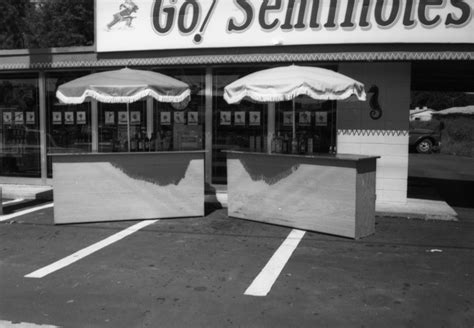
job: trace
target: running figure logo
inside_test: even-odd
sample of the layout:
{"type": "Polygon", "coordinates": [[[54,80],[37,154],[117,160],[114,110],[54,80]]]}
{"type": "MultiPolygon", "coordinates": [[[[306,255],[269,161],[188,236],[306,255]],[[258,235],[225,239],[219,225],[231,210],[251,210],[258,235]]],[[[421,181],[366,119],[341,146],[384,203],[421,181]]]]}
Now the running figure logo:
{"type": "Polygon", "coordinates": [[[113,20],[108,24],[107,25],[107,30],[109,30],[116,24],[120,22],[125,22],[125,23],[127,27],[131,27],[132,22],[134,18],[136,18],[137,17],[131,15],[134,13],[139,9],[137,5],[131,0],[125,0],[119,7],[119,12],[118,12],[113,15],[113,20]]]}

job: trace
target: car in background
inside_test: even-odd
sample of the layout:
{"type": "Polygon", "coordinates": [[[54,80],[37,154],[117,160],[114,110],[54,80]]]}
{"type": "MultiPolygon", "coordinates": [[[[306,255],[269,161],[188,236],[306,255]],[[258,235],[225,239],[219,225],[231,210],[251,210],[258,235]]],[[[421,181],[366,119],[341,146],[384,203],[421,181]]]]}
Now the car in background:
{"type": "Polygon", "coordinates": [[[410,128],[409,133],[409,146],[411,151],[415,151],[418,153],[423,153],[425,154],[434,152],[439,151],[441,142],[441,131],[437,130],[422,128],[410,128]]]}

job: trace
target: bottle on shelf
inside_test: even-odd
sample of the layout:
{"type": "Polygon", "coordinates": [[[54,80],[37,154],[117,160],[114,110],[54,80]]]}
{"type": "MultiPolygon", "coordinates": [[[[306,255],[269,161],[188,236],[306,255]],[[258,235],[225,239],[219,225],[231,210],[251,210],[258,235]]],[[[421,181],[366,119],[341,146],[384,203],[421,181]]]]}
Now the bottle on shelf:
{"type": "Polygon", "coordinates": [[[299,153],[302,154],[306,154],[307,150],[307,146],[306,135],[307,134],[303,133],[300,135],[299,142],[299,153]]]}
{"type": "Polygon", "coordinates": [[[171,146],[171,133],[170,131],[166,131],[164,137],[162,141],[164,151],[169,151],[171,146]]]}
{"type": "Polygon", "coordinates": [[[150,151],[151,137],[149,138],[147,134],[145,134],[144,149],[147,153],[148,152],[150,151]]]}
{"type": "Polygon", "coordinates": [[[298,152],[298,140],[295,136],[294,139],[292,136],[291,141],[291,153],[293,154],[297,154],[298,152]]]}
{"type": "Polygon", "coordinates": [[[132,137],[130,141],[130,150],[131,152],[135,152],[137,151],[138,143],[138,134],[134,134],[136,135],[132,137]]]}
{"type": "Polygon", "coordinates": [[[255,135],[255,151],[257,152],[261,152],[262,149],[261,144],[261,136],[257,135],[256,137],[255,135]]]}
{"type": "Polygon", "coordinates": [[[276,136],[274,133],[271,140],[271,153],[275,153],[276,151],[276,136]]]}
{"type": "Polygon", "coordinates": [[[308,136],[307,143],[307,152],[308,154],[312,154],[314,152],[313,147],[314,147],[313,144],[313,139],[311,135],[309,138],[308,136]]]}
{"type": "Polygon", "coordinates": [[[144,151],[144,137],[142,133],[140,133],[138,137],[138,151],[140,152],[144,151]]]}
{"type": "Polygon", "coordinates": [[[277,153],[281,153],[282,151],[282,139],[280,133],[281,132],[277,132],[277,133],[276,137],[275,135],[272,141],[272,152],[277,153]]]}
{"type": "Polygon", "coordinates": [[[153,140],[154,144],[155,151],[161,151],[163,149],[161,133],[158,130],[155,136],[155,139],[153,140]]]}
{"type": "Polygon", "coordinates": [[[155,133],[152,133],[149,139],[149,151],[152,152],[156,150],[155,145],[155,137],[156,139],[155,133]]]}
{"type": "Polygon", "coordinates": [[[284,153],[289,153],[289,138],[287,133],[285,133],[283,138],[282,151],[284,153]]]}

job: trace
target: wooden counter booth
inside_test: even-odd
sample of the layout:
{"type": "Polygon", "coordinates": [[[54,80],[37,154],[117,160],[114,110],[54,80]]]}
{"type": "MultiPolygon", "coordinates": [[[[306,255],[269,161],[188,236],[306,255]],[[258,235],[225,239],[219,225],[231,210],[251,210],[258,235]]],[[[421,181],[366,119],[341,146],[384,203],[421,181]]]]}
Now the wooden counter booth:
{"type": "Polygon", "coordinates": [[[174,151],[172,152],[113,153],[59,154],[52,154],[53,165],[54,219],[55,224],[68,223],[161,218],[204,216],[204,151],[174,151]]]}
{"type": "Polygon", "coordinates": [[[331,156],[310,156],[279,154],[253,153],[234,151],[227,151],[228,197],[228,214],[232,217],[286,226],[348,237],[357,239],[375,233],[375,201],[376,157],[342,154],[331,156]]]}

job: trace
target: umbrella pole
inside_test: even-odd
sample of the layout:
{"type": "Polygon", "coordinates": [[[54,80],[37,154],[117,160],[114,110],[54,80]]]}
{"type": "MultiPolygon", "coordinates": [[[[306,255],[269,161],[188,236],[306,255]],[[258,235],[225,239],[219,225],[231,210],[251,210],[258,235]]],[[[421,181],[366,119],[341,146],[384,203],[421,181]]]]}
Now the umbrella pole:
{"type": "Polygon", "coordinates": [[[127,103],[127,140],[128,148],[128,152],[130,152],[130,118],[129,107],[129,103],[127,103]]]}
{"type": "Polygon", "coordinates": [[[294,154],[298,152],[297,149],[296,130],[296,125],[295,120],[296,122],[295,113],[295,99],[293,99],[292,102],[292,113],[293,111],[292,118],[292,133],[291,148],[291,152],[294,154]]]}
{"type": "Polygon", "coordinates": [[[293,98],[292,103],[292,112],[293,110],[292,119],[292,137],[294,140],[296,136],[295,119],[295,101],[293,98]]]}

